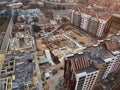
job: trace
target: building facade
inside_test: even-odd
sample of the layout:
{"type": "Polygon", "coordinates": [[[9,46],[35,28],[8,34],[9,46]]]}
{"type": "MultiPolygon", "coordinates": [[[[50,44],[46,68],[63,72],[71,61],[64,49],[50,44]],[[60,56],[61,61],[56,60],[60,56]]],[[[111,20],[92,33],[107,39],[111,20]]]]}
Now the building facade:
{"type": "Polygon", "coordinates": [[[75,54],[67,57],[65,61],[64,70],[64,78],[65,82],[66,90],[94,90],[95,86],[102,80],[105,79],[112,73],[118,72],[120,69],[120,48],[119,41],[120,35],[116,35],[118,36],[112,36],[110,40],[107,40],[101,43],[97,46],[93,46],[89,47],[84,50],[84,53],[80,54],[75,54]]]}
{"type": "Polygon", "coordinates": [[[113,18],[109,15],[104,14],[102,15],[98,13],[96,13],[92,11],[87,9],[88,10],[84,9],[75,9],[71,11],[71,18],[70,16],[71,20],[71,23],[78,28],[81,29],[87,33],[88,33],[95,37],[99,39],[101,39],[107,36],[108,33],[111,25],[112,19],[113,18]],[[75,22],[79,24],[80,25],[76,25],[75,22]],[[79,18],[78,16],[79,14],[79,18]]]}
{"type": "Polygon", "coordinates": [[[90,63],[90,59],[88,57],[81,54],[77,54],[69,57],[68,56],[66,61],[65,59],[65,69],[64,76],[66,88],[68,90],[92,90],[96,82],[97,78],[99,75],[99,69],[95,67],[95,66],[90,63]]]}

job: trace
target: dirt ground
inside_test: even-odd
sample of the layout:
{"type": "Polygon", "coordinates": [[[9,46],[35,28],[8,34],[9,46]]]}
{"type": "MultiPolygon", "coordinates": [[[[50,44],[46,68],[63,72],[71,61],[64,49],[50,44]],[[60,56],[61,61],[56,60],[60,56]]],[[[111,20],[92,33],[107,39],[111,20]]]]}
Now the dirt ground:
{"type": "Polygon", "coordinates": [[[116,22],[112,23],[110,30],[110,33],[115,34],[119,31],[120,31],[120,23],[114,23],[116,22]]]}
{"type": "Polygon", "coordinates": [[[115,34],[119,31],[120,31],[120,18],[113,18],[113,21],[110,28],[110,33],[115,34]]]}
{"type": "Polygon", "coordinates": [[[49,86],[49,90],[55,90],[55,87],[58,79],[63,76],[64,72],[64,70],[59,70],[58,73],[53,76],[50,77],[47,81],[47,82],[49,86]]]}

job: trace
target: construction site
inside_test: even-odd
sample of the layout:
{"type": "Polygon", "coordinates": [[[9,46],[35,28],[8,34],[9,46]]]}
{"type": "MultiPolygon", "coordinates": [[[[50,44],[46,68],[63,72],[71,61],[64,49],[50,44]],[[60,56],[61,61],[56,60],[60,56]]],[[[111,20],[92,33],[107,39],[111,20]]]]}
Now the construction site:
{"type": "Polygon", "coordinates": [[[23,49],[26,48],[32,48],[34,46],[34,42],[33,38],[30,34],[30,30],[24,30],[26,31],[22,30],[24,31],[19,32],[21,31],[18,32],[18,31],[13,32],[13,36],[10,38],[9,43],[10,41],[9,48],[11,50],[19,50],[23,48],[23,49]]]}
{"type": "MultiPolygon", "coordinates": [[[[119,86],[120,78],[119,79],[120,61],[120,18],[119,7],[120,1],[118,0],[105,1],[105,0],[99,1],[101,0],[44,0],[35,0],[21,1],[23,6],[19,8],[15,5],[14,9],[9,6],[4,9],[9,8],[10,15],[8,16],[6,15],[7,10],[0,11],[0,27],[1,32],[0,35],[0,48],[1,46],[0,55],[0,90],[118,90],[119,86]],[[5,17],[9,17],[5,23],[3,19],[1,19],[5,14],[4,18],[5,17]],[[42,3],[42,6],[39,4],[42,3]]],[[[17,0],[8,2],[8,4],[18,4],[17,0]]]]}
{"type": "Polygon", "coordinates": [[[0,76],[1,78],[0,80],[4,82],[1,82],[0,86],[1,90],[14,90],[18,89],[22,90],[20,89],[30,90],[29,88],[31,88],[31,90],[34,89],[32,88],[37,88],[39,87],[35,85],[36,81],[35,78],[37,78],[37,76],[35,70],[35,63],[34,54],[31,54],[31,51],[27,51],[29,50],[25,51],[16,51],[9,54],[6,54],[3,59],[2,64],[0,76]],[[7,86],[4,86],[5,85],[7,86]]]}
{"type": "MultiPolygon", "coordinates": [[[[89,33],[84,32],[82,28],[78,28],[73,25],[68,23],[69,24],[65,23],[61,22],[62,23],[57,23],[53,25],[54,29],[44,30],[44,29],[40,31],[42,32],[37,34],[40,35],[41,40],[40,41],[37,37],[36,44],[37,42],[37,48],[39,52],[40,58],[39,56],[40,62],[40,69],[43,70],[44,74],[43,74],[45,78],[44,81],[45,81],[44,85],[46,89],[47,90],[52,90],[56,87],[63,88],[64,85],[61,83],[60,85],[60,82],[63,82],[58,78],[63,77],[62,72],[63,74],[63,71],[57,68],[61,68],[60,67],[60,66],[64,67],[64,58],[65,58],[70,55],[72,55],[78,53],[82,53],[87,51],[89,52],[91,51],[91,55],[92,57],[96,57],[96,52],[100,52],[100,54],[99,54],[102,59],[106,60],[110,58],[110,59],[114,57],[112,54],[107,51],[101,46],[102,47],[97,48],[97,45],[98,47],[100,43],[106,40],[111,40],[110,36],[114,35],[112,34],[114,33],[109,32],[108,35],[105,39],[105,36],[104,39],[100,40],[96,38],[93,37],[95,36],[89,33]],[[44,50],[49,50],[50,53],[49,53],[51,60],[49,59],[50,61],[48,61],[47,54],[43,54],[47,52],[44,50]],[[56,71],[57,74],[53,75],[52,71],[56,71]],[[101,50],[102,48],[103,48],[103,50],[101,50]],[[42,61],[45,60],[45,62],[42,61]],[[51,62],[52,59],[53,62],[51,62]],[[50,65],[48,64],[49,62],[50,64],[50,65]],[[58,82],[56,81],[57,79],[58,81],[58,82]],[[54,85],[52,84],[53,82],[54,84],[54,85]],[[62,25],[57,25],[60,24],[62,25]],[[54,58],[57,57],[56,59],[54,58]],[[53,87],[50,86],[52,85],[53,87]],[[88,50],[89,48],[90,50],[88,50]],[[93,53],[92,51],[93,49],[93,53]],[[44,62],[44,66],[43,64],[44,62]],[[57,67],[56,66],[57,63],[57,67]],[[96,47],[96,50],[95,48],[96,47]],[[59,73],[61,74],[58,74],[59,73]]],[[[106,19],[107,17],[107,20],[111,19],[111,16],[108,15],[104,16],[105,15],[101,16],[100,14],[97,16],[92,14],[93,15],[92,18],[89,18],[92,20],[93,24],[98,22],[94,22],[93,23],[94,19],[95,21],[99,19],[98,18],[98,17],[102,19],[106,19]]],[[[78,17],[75,17],[74,20],[77,20],[73,22],[77,24],[78,24],[78,17]]],[[[94,26],[90,26],[95,30],[96,26],[96,24],[94,26]]],[[[117,33],[119,28],[117,26],[115,34],[117,33]]],[[[113,28],[116,29],[113,26],[114,21],[113,23],[112,21],[112,27],[109,27],[113,29],[113,28]]],[[[53,19],[57,21],[59,19],[53,19]]],[[[108,32],[108,31],[105,30],[104,32],[108,32]]],[[[90,32],[94,33],[93,31],[90,32]]],[[[114,18],[112,19],[113,21],[114,19],[114,18]]],[[[60,20],[60,17],[59,18],[60,20]]],[[[111,21],[110,22],[111,24],[111,21]]],[[[88,27],[87,28],[88,30],[88,27]]]]}
{"type": "MultiPolygon", "coordinates": [[[[33,35],[32,30],[30,25],[25,24],[25,21],[23,21],[27,18],[22,17],[22,19],[18,17],[21,17],[21,15],[19,16],[14,18],[13,20],[12,16],[9,22],[8,21],[8,26],[5,34],[4,45],[2,45],[2,49],[3,51],[0,55],[0,90],[33,90],[38,89],[38,90],[42,89],[42,82],[41,82],[39,66],[37,59],[37,54],[35,51],[36,49],[33,35]]],[[[36,9],[32,11],[30,12],[36,11],[36,9]]],[[[29,11],[28,13],[30,13],[29,11]]]]}

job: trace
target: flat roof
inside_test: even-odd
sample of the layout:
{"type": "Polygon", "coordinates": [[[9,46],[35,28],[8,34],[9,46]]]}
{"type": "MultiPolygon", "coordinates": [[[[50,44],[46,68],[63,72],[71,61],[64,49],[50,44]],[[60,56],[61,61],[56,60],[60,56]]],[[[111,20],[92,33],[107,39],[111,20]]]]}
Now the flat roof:
{"type": "Polygon", "coordinates": [[[82,56],[86,56],[82,54],[74,54],[66,58],[69,60],[70,59],[77,58],[82,56]]]}
{"type": "Polygon", "coordinates": [[[111,14],[105,13],[98,12],[97,14],[99,19],[102,19],[107,21],[108,20],[113,16],[109,15],[111,14]]]}
{"type": "Polygon", "coordinates": [[[104,60],[105,59],[107,59],[113,57],[113,55],[108,51],[107,51],[103,45],[99,45],[96,47],[92,47],[94,46],[87,48],[86,52],[87,51],[89,54],[89,56],[95,59],[100,58],[104,60]]]}
{"type": "MultiPolygon", "coordinates": [[[[24,55],[25,56],[18,59],[15,59],[15,78],[14,82],[16,82],[20,88],[24,87],[25,83],[27,84],[31,83],[31,79],[33,76],[33,71],[35,67],[34,64],[33,60],[34,62],[34,58],[31,53],[32,52],[24,52],[26,53],[19,52],[20,55],[20,53],[24,55]],[[31,60],[31,62],[28,61],[31,60]]],[[[17,56],[17,55],[18,54],[14,55],[17,56]]]]}
{"type": "Polygon", "coordinates": [[[94,66],[94,65],[90,65],[89,67],[79,70],[76,71],[77,74],[80,73],[84,72],[89,73],[93,72],[98,70],[99,69],[94,66]]]}
{"type": "Polygon", "coordinates": [[[100,58],[96,58],[97,63],[100,64],[105,63],[105,61],[104,60],[100,58]]]}

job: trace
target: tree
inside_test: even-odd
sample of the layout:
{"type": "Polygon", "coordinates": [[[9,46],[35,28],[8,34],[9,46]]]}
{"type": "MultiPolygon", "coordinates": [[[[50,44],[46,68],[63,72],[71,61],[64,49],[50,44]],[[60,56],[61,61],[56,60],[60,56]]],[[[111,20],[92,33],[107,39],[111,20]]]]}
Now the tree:
{"type": "Polygon", "coordinates": [[[35,33],[39,32],[41,29],[39,25],[38,27],[35,23],[35,25],[33,25],[33,29],[35,33]]]}

